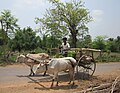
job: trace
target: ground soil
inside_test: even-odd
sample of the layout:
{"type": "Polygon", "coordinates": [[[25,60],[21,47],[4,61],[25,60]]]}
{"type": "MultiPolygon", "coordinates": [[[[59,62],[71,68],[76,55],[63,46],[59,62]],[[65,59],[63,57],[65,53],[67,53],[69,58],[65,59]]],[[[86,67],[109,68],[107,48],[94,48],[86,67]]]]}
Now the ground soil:
{"type": "Polygon", "coordinates": [[[103,64],[99,64],[97,67],[96,72],[93,76],[88,78],[88,77],[80,73],[75,75],[75,85],[73,86],[68,84],[68,80],[69,76],[68,74],[60,75],[59,77],[60,79],[59,86],[55,86],[52,88],[50,88],[51,81],[51,77],[49,76],[48,75],[43,78],[43,76],[41,75],[33,77],[29,77],[28,74],[27,76],[29,68],[25,67],[27,66],[22,64],[13,65],[2,67],[0,67],[0,93],[42,93],[71,93],[85,89],[91,87],[97,86],[101,84],[110,82],[114,81],[117,76],[120,75],[120,63],[107,63],[103,64]],[[84,77],[86,78],[83,78],[84,77]]]}

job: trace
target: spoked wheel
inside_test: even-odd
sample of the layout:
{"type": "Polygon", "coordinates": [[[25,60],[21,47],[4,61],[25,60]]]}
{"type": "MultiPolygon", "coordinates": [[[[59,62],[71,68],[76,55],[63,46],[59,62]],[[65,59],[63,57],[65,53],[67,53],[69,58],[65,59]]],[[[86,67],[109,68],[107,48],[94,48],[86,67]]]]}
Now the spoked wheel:
{"type": "Polygon", "coordinates": [[[96,67],[96,63],[95,62],[91,62],[88,66],[87,64],[87,69],[90,76],[92,76],[94,74],[96,67]]]}
{"type": "Polygon", "coordinates": [[[96,68],[96,63],[94,59],[95,58],[90,57],[92,56],[86,56],[84,55],[81,57],[80,58],[78,61],[77,68],[76,67],[77,72],[84,72],[85,74],[89,74],[91,77],[94,73],[96,68]]]}

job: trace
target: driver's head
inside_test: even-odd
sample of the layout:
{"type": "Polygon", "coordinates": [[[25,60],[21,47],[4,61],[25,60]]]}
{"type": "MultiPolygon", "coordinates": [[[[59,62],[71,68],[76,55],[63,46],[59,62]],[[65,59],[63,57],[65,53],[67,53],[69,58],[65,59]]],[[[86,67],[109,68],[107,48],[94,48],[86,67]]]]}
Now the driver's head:
{"type": "Polygon", "coordinates": [[[66,42],[67,40],[67,38],[65,36],[62,40],[64,41],[62,42],[66,42]]]}

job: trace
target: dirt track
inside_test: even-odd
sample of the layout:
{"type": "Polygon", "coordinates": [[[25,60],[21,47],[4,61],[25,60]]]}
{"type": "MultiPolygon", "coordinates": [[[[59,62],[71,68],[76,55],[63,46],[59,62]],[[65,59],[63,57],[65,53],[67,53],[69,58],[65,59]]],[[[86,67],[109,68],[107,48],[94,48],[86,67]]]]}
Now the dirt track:
{"type": "Polygon", "coordinates": [[[27,76],[29,72],[29,68],[25,65],[23,64],[11,65],[4,67],[0,67],[0,93],[41,93],[39,92],[48,93],[54,93],[52,92],[59,93],[64,93],[64,92],[68,93],[72,93],[72,92],[80,90],[90,86],[93,85],[110,81],[114,80],[116,76],[120,75],[120,62],[115,62],[117,63],[108,63],[100,64],[102,63],[97,64],[96,72],[95,73],[93,77],[88,80],[82,80],[81,77],[76,75],[75,85],[71,88],[71,85],[68,85],[68,78],[69,78],[68,74],[63,74],[59,76],[60,78],[60,82],[58,87],[54,87],[53,89],[48,88],[50,87],[50,83],[51,77],[49,76],[48,75],[44,77],[41,75],[33,77],[31,77],[27,76]]]}

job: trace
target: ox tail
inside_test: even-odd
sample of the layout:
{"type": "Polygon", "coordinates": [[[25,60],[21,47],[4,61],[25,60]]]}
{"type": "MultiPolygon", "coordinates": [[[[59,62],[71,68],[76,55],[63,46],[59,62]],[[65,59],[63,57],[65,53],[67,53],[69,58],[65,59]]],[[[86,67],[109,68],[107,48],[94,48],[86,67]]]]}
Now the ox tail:
{"type": "Polygon", "coordinates": [[[75,68],[76,64],[76,62],[72,62],[74,61],[70,59],[66,59],[69,60],[72,67],[73,68],[75,68]]]}

